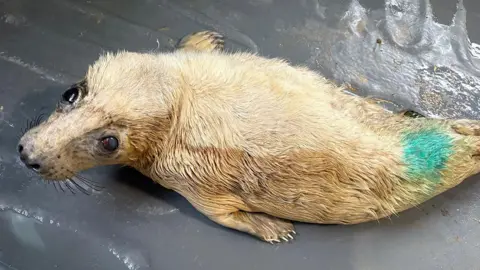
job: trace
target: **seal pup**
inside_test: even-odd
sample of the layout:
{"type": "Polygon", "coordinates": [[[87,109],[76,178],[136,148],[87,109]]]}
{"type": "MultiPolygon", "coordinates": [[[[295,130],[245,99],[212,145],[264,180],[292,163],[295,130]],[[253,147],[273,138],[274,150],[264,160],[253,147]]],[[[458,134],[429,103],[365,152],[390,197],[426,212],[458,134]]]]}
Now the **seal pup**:
{"type": "Polygon", "coordinates": [[[161,53],[116,52],[103,55],[90,67],[84,78],[63,93],[56,109],[46,121],[28,131],[20,140],[17,150],[25,164],[47,179],[68,184],[68,180],[85,169],[108,164],[121,164],[133,167],[156,182],[181,194],[199,211],[218,224],[248,233],[268,242],[293,239],[294,227],[291,221],[327,224],[355,224],[387,217],[417,205],[457,185],[468,177],[479,172],[480,122],[472,120],[456,120],[415,118],[389,112],[364,98],[349,95],[339,86],[306,67],[294,66],[281,59],[270,59],[249,53],[230,53],[223,51],[223,36],[214,32],[205,31],[188,35],[180,41],[177,51],[161,53]]]}

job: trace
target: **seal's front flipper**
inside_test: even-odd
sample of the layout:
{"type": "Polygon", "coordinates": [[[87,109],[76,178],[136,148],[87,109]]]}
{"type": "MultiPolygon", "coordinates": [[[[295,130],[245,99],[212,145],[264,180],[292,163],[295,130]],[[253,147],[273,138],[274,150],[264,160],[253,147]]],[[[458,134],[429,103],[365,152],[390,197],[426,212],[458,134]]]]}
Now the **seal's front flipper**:
{"type": "Polygon", "coordinates": [[[249,233],[265,241],[270,243],[293,240],[293,236],[295,233],[293,223],[262,213],[255,213],[240,211],[227,214],[209,217],[214,221],[226,227],[249,233]]]}
{"type": "Polygon", "coordinates": [[[455,120],[451,126],[453,130],[459,134],[467,136],[480,136],[480,121],[470,120],[455,120]]]}
{"type": "Polygon", "coordinates": [[[224,37],[220,34],[216,32],[210,31],[203,31],[199,32],[196,32],[188,35],[182,38],[177,45],[177,49],[182,50],[205,51],[210,52],[216,50],[223,50],[224,46],[224,37]]]}

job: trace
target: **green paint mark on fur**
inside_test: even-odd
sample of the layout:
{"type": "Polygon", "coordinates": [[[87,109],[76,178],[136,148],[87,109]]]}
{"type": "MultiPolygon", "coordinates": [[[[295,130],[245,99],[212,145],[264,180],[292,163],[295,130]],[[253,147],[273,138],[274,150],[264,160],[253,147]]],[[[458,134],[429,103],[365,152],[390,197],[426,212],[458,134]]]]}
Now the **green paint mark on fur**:
{"type": "Polygon", "coordinates": [[[452,140],[450,136],[440,131],[433,129],[426,130],[404,134],[402,140],[404,148],[404,160],[408,166],[407,173],[411,181],[425,180],[437,183],[441,181],[441,170],[445,168],[446,163],[452,153],[452,140]]]}

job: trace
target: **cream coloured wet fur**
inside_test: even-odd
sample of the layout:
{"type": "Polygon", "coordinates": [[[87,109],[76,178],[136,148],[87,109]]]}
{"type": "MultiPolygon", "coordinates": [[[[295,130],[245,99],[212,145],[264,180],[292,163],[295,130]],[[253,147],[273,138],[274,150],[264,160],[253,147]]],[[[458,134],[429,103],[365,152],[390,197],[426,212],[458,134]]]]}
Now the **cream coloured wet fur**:
{"type": "Polygon", "coordinates": [[[62,182],[85,169],[108,164],[123,164],[131,166],[165,187],[177,191],[202,213],[218,224],[249,233],[269,242],[292,239],[294,228],[289,220],[313,223],[338,224],[354,224],[386,217],[416,205],[458,184],[468,177],[479,172],[480,123],[472,120],[441,120],[409,117],[391,113],[365,99],[349,95],[319,74],[304,67],[293,66],[283,60],[266,58],[248,53],[222,53],[223,38],[214,32],[201,32],[185,37],[175,52],[155,54],[124,52],[104,55],[90,67],[84,79],[65,92],[56,111],[45,122],[26,133],[19,142],[19,150],[23,161],[45,178],[62,182]]]}

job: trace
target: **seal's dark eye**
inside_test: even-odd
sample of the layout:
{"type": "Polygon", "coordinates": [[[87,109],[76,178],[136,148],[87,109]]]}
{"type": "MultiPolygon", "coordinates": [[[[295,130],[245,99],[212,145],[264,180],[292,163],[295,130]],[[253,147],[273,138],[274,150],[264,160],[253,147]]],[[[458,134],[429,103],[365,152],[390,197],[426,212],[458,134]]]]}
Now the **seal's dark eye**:
{"type": "Polygon", "coordinates": [[[72,87],[63,93],[62,96],[63,101],[69,103],[69,104],[73,104],[78,98],[79,94],[79,89],[75,87],[72,87]]]}
{"type": "Polygon", "coordinates": [[[108,151],[112,152],[118,148],[118,142],[117,138],[110,136],[108,137],[104,137],[101,141],[103,148],[108,151]]]}

